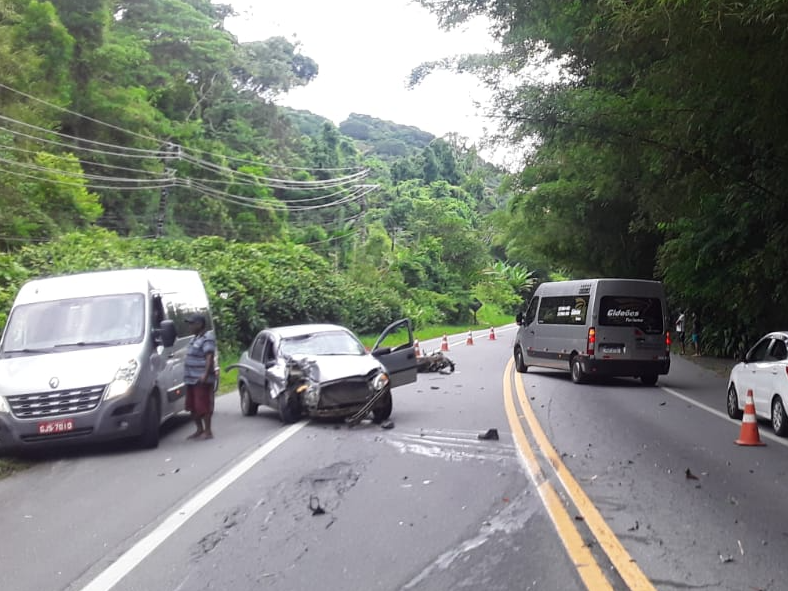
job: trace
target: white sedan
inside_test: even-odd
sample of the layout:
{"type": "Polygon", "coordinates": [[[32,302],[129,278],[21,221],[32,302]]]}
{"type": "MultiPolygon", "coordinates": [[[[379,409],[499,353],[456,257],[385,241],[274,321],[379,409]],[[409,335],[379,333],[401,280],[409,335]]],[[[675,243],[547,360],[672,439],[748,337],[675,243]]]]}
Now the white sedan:
{"type": "Polygon", "coordinates": [[[788,401],[788,331],[771,332],[760,339],[746,355],[744,360],[733,367],[730,376],[727,397],[727,412],[730,417],[739,420],[742,416],[748,390],[752,390],[755,413],[758,417],[770,420],[776,434],[782,436],[788,435],[788,416],[786,412],[786,401],[788,401]]]}

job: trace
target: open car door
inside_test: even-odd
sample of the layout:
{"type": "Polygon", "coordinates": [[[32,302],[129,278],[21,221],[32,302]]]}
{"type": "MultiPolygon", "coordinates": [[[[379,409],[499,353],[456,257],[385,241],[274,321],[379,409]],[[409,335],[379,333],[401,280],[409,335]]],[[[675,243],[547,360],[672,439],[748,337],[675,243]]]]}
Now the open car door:
{"type": "Polygon", "coordinates": [[[417,364],[412,327],[410,319],[406,318],[393,322],[381,333],[372,349],[371,354],[380,360],[388,371],[392,388],[415,382],[417,378],[417,364]]]}

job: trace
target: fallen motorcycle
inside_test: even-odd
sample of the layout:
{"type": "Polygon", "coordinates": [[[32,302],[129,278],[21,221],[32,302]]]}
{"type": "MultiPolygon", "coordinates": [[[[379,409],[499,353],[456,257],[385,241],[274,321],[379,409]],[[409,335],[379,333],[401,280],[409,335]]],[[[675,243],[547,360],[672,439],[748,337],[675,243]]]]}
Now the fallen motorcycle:
{"type": "Polygon", "coordinates": [[[440,350],[436,350],[429,354],[417,358],[417,372],[422,373],[432,372],[439,373],[446,375],[454,372],[455,368],[454,362],[440,350]]]}

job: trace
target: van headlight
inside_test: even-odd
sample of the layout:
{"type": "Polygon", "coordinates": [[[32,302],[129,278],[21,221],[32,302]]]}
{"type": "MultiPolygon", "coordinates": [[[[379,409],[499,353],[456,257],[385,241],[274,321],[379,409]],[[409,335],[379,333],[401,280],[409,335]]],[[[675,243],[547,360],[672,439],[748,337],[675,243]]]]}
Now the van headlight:
{"type": "Polygon", "coordinates": [[[108,400],[117,397],[123,396],[129,393],[136,379],[138,370],[138,364],[136,360],[131,360],[118,369],[113,380],[109,385],[106,391],[105,399],[108,400]]]}
{"type": "Polygon", "coordinates": [[[0,395],[0,413],[3,413],[10,414],[11,411],[10,406],[7,401],[5,397],[0,395]]]}
{"type": "Polygon", "coordinates": [[[389,376],[385,373],[379,373],[373,378],[372,382],[372,386],[375,391],[379,391],[386,387],[389,383],[389,376]]]}

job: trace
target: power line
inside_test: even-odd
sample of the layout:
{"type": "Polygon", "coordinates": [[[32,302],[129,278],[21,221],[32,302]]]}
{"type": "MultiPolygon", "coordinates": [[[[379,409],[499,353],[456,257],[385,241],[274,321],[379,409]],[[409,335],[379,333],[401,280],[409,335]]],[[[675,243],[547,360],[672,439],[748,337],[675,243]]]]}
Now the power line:
{"type": "MultiPolygon", "coordinates": [[[[138,138],[160,143],[170,143],[167,141],[163,142],[160,139],[135,132],[97,119],[57,105],[11,87],[0,82],[0,88],[16,94],[54,109],[80,118],[130,135],[138,138]]],[[[323,168],[325,169],[313,168],[293,167],[275,164],[252,161],[216,154],[206,151],[193,148],[188,148],[191,150],[201,154],[217,156],[241,163],[250,164],[261,165],[271,168],[302,171],[322,170],[327,171],[358,170],[362,167],[323,168]]]]}

